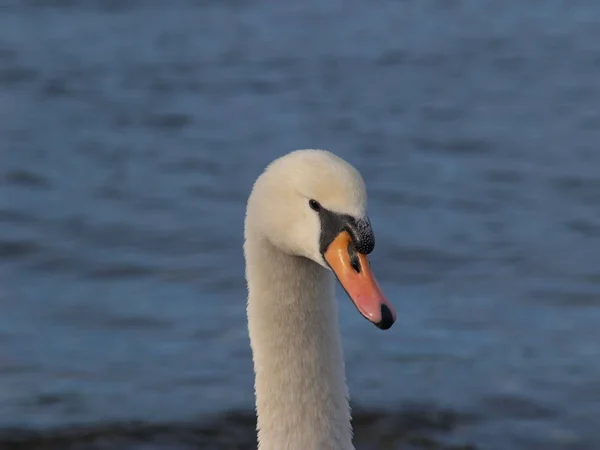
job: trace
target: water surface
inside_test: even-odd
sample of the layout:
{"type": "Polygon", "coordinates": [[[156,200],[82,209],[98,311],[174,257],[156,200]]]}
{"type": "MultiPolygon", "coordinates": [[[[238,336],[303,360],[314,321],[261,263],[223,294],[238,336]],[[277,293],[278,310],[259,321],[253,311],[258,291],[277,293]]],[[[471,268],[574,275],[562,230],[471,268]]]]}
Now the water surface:
{"type": "Polygon", "coordinates": [[[0,19],[0,428],[36,429],[140,421],[161,424],[181,423],[233,410],[252,411],[252,368],[245,324],[245,290],[241,244],[245,202],[253,180],[270,160],[295,148],[329,148],[355,165],[363,174],[370,191],[369,211],[379,242],[371,260],[379,280],[400,314],[397,325],[386,334],[367,325],[340,291],[340,315],[352,400],[368,410],[395,411],[415,402],[454,410],[478,420],[459,421],[451,439],[490,449],[590,449],[599,448],[600,382],[600,151],[600,5],[593,1],[524,3],[474,0],[406,2],[311,1],[299,3],[245,2],[120,2],[41,0],[5,3],[0,19]]]}

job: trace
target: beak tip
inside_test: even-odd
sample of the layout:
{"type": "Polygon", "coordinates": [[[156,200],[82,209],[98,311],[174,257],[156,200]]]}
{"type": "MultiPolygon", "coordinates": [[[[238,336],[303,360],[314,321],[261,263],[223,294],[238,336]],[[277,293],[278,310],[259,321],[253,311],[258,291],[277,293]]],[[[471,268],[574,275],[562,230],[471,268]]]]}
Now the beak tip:
{"type": "Polygon", "coordinates": [[[386,305],[382,303],[381,308],[381,320],[375,324],[378,328],[382,330],[386,330],[390,328],[394,323],[396,319],[395,313],[386,305]]]}

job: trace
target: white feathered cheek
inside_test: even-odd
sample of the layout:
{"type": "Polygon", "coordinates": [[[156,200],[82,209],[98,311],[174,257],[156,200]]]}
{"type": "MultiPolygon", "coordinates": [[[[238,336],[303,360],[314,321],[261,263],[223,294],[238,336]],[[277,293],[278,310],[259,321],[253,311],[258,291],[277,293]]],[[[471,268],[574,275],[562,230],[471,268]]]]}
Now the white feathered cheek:
{"type": "Polygon", "coordinates": [[[323,259],[320,252],[319,241],[320,243],[321,225],[318,216],[310,211],[294,224],[294,232],[293,232],[296,250],[296,253],[301,256],[308,258],[320,264],[323,264],[323,259]]]}

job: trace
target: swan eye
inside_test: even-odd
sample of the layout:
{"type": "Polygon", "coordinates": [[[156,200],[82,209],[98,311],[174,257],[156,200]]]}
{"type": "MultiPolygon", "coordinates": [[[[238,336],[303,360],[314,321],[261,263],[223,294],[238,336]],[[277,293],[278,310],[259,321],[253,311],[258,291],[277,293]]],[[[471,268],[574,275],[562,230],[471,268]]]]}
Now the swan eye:
{"type": "Polygon", "coordinates": [[[321,210],[321,205],[316,200],[312,199],[310,201],[309,199],[309,204],[310,208],[317,212],[321,210]]]}

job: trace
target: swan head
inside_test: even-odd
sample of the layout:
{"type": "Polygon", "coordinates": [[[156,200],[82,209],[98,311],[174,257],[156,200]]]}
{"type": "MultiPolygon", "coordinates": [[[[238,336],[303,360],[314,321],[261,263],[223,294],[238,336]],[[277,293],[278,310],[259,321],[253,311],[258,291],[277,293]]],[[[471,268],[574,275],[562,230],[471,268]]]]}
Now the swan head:
{"type": "Polygon", "coordinates": [[[246,220],[246,233],[258,234],[284,253],[309,259],[333,272],[361,314],[381,329],[390,329],[396,318],[396,313],[385,297],[373,275],[367,255],[373,251],[375,243],[374,234],[366,212],[367,200],[365,184],[359,172],[347,162],[325,150],[297,150],[275,160],[265,170],[256,181],[249,199],[246,220]]]}

